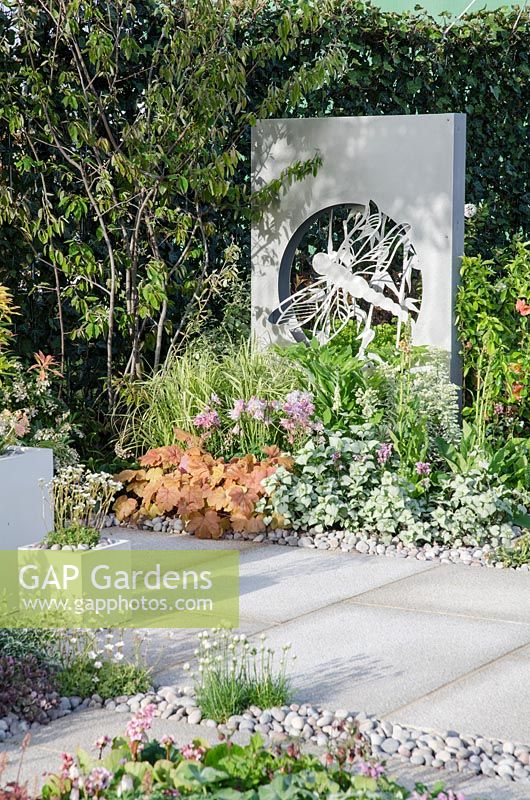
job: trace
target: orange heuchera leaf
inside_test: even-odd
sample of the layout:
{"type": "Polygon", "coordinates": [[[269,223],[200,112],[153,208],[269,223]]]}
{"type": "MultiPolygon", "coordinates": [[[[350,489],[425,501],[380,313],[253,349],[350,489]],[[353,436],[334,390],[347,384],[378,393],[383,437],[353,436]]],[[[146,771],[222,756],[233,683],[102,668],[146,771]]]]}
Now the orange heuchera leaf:
{"type": "Polygon", "coordinates": [[[167,468],[171,466],[179,466],[182,455],[182,449],[175,445],[170,445],[150,450],[143,456],[139,459],[139,463],[143,466],[152,467],[163,467],[167,468]]]}
{"type": "Polygon", "coordinates": [[[256,515],[248,517],[234,515],[230,517],[231,527],[235,532],[258,533],[265,530],[265,524],[262,515],[256,515]]]}
{"type": "Polygon", "coordinates": [[[120,495],[116,500],[113,507],[117,519],[121,522],[130,516],[137,508],[137,502],[134,498],[130,498],[125,495],[120,495]]]}
{"type": "Polygon", "coordinates": [[[178,481],[173,478],[166,478],[156,493],[156,504],[164,514],[174,511],[179,503],[181,496],[181,489],[178,481]]]}
{"type": "Polygon", "coordinates": [[[189,517],[195,512],[199,511],[203,508],[205,500],[204,493],[200,487],[191,485],[185,485],[180,488],[180,496],[178,504],[178,515],[183,518],[189,517]]]}
{"type": "Polygon", "coordinates": [[[208,505],[217,511],[227,510],[226,509],[230,502],[230,500],[224,488],[219,486],[209,491],[206,495],[206,501],[208,505]]]}
{"type": "Polygon", "coordinates": [[[263,446],[262,451],[270,458],[275,458],[279,456],[280,456],[281,452],[280,448],[276,445],[273,445],[269,446],[263,446]]]}
{"type": "Polygon", "coordinates": [[[143,506],[149,505],[152,501],[154,496],[163,483],[163,479],[160,478],[153,481],[145,481],[137,488],[136,492],[143,500],[143,506]]]}
{"type": "Polygon", "coordinates": [[[220,538],[222,531],[221,519],[217,513],[210,509],[203,513],[193,513],[187,523],[187,529],[194,533],[198,538],[207,539],[215,539],[220,538]]]}
{"type": "Polygon", "coordinates": [[[125,469],[119,473],[114,476],[114,480],[118,481],[124,484],[128,483],[128,482],[137,477],[137,470],[125,469]]]}
{"type": "Polygon", "coordinates": [[[173,431],[176,441],[180,442],[184,444],[189,448],[200,445],[200,437],[198,437],[185,431],[181,428],[175,427],[173,431]]]}
{"type": "Polygon", "coordinates": [[[246,516],[250,516],[254,509],[255,503],[258,499],[257,494],[247,487],[239,486],[235,486],[228,492],[230,500],[229,510],[237,514],[241,514],[246,516]]]}
{"type": "Polygon", "coordinates": [[[155,467],[144,470],[145,474],[145,479],[151,481],[164,475],[164,469],[161,467],[155,467]]]}
{"type": "Polygon", "coordinates": [[[277,458],[276,462],[278,466],[283,466],[287,470],[292,470],[294,463],[294,458],[288,455],[284,455],[277,458]]]}
{"type": "Polygon", "coordinates": [[[210,486],[213,488],[219,484],[224,477],[225,471],[225,466],[223,463],[219,463],[212,468],[209,480],[210,486]]]}
{"type": "Polygon", "coordinates": [[[204,456],[201,452],[194,448],[194,449],[187,451],[182,458],[179,468],[181,472],[186,473],[190,475],[190,480],[194,482],[201,481],[210,477],[210,467],[204,456]]]}

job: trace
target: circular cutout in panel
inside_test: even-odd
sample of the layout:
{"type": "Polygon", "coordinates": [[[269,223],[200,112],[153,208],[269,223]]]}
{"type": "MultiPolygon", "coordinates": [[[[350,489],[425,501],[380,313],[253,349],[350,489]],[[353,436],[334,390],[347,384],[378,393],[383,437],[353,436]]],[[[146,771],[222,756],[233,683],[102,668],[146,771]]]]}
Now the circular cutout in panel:
{"type": "Polygon", "coordinates": [[[296,341],[306,341],[312,337],[323,343],[337,335],[350,322],[356,324],[360,341],[359,354],[363,354],[375,336],[374,326],[382,322],[395,321],[397,342],[403,325],[416,318],[419,311],[421,288],[420,274],[415,251],[410,236],[410,226],[403,222],[395,222],[371,202],[366,205],[352,204],[328,207],[311,216],[296,231],[289,242],[281,261],[278,286],[280,303],[268,318],[271,323],[287,328],[296,341]]]}

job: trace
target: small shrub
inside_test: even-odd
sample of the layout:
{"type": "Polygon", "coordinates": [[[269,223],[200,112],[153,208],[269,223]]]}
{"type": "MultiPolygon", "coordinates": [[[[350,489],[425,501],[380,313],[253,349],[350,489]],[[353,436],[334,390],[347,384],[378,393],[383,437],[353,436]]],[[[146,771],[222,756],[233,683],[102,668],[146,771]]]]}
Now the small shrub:
{"type": "Polygon", "coordinates": [[[145,666],[137,651],[135,661],[126,660],[123,651],[124,641],[113,642],[114,634],[106,633],[103,645],[95,632],[89,631],[79,631],[63,642],[60,661],[61,665],[57,675],[57,683],[60,693],[64,696],[75,696],[88,697],[95,693],[99,694],[104,700],[123,695],[131,695],[147,691],[151,684],[149,669],[145,666]]]}
{"type": "Polygon", "coordinates": [[[9,657],[20,659],[26,656],[34,656],[40,663],[56,663],[59,651],[59,642],[58,635],[54,630],[46,629],[18,628],[0,628],[0,656],[9,657]]]}
{"type": "Polygon", "coordinates": [[[123,391],[121,412],[115,419],[120,431],[117,450],[120,456],[138,457],[149,448],[169,445],[174,442],[174,427],[192,434],[204,431],[196,426],[197,417],[220,410],[219,424],[211,425],[208,431],[208,449],[215,456],[231,457],[248,453],[259,454],[264,446],[275,444],[283,448],[287,441],[287,432],[278,424],[265,424],[263,420],[246,413],[238,421],[231,418],[228,413],[242,403],[257,399],[268,404],[284,403],[289,392],[306,389],[301,371],[271,350],[258,350],[250,340],[230,345],[221,354],[203,343],[191,346],[181,355],[171,357],[163,369],[143,382],[138,382],[123,391]]]}
{"type": "Polygon", "coordinates": [[[290,682],[287,676],[287,653],[289,646],[284,647],[277,672],[274,663],[274,651],[266,646],[264,634],[260,639],[258,648],[250,644],[244,634],[238,635],[224,629],[214,629],[211,633],[205,632],[199,634],[199,644],[197,653],[198,669],[194,676],[197,701],[204,715],[219,722],[224,721],[232,715],[241,713],[254,704],[263,709],[283,705],[288,702],[291,691],[290,682]]]}
{"type": "Polygon", "coordinates": [[[148,669],[135,664],[105,660],[101,662],[83,657],[79,657],[71,661],[66,669],[60,671],[57,676],[58,688],[62,696],[72,696],[89,697],[96,692],[105,700],[114,698],[121,695],[131,695],[147,692],[151,684],[150,675],[148,669]]]}
{"type": "Polygon", "coordinates": [[[297,530],[312,529],[318,532],[334,528],[375,535],[387,543],[396,538],[408,543],[438,543],[453,546],[480,546],[487,543],[494,547],[509,544],[514,535],[514,525],[528,524],[529,493],[499,479],[495,468],[484,455],[473,455],[469,470],[447,473],[433,470],[428,462],[416,462],[417,480],[413,482],[396,470],[394,451],[391,444],[378,441],[376,430],[369,424],[352,431],[357,438],[343,436],[338,433],[328,434],[319,442],[309,442],[295,455],[292,470],[288,472],[281,467],[263,481],[266,495],[256,506],[266,525],[280,524],[297,530]]]}
{"type": "Polygon", "coordinates": [[[314,754],[302,752],[297,744],[291,742],[272,748],[265,746],[260,735],[254,735],[248,745],[240,746],[232,742],[222,742],[213,746],[198,738],[181,748],[177,747],[173,736],[165,735],[159,740],[149,740],[148,732],[152,722],[153,707],[148,706],[136,715],[129,723],[124,737],[118,737],[112,741],[105,735],[94,744],[100,755],[96,758],[82,750],[75,756],[64,753],[59,774],[49,774],[42,790],[42,800],[68,800],[79,795],[114,800],[123,796],[131,800],[143,800],[148,797],[158,800],[169,797],[212,798],[327,798],[331,800],[438,800],[465,800],[464,794],[445,789],[440,781],[430,790],[423,784],[416,784],[413,790],[408,790],[386,776],[384,766],[366,755],[356,736],[352,735],[328,752],[322,760],[314,754]]]}
{"type": "Polygon", "coordinates": [[[177,515],[186,522],[186,528],[200,538],[219,538],[227,529],[257,533],[264,529],[263,517],[255,512],[256,504],[264,494],[261,480],[272,475],[279,465],[290,468],[291,458],[281,455],[277,448],[268,448],[268,458],[259,461],[252,455],[225,461],[214,457],[204,450],[196,438],[177,431],[175,435],[187,444],[183,447],[173,445],[152,450],[140,459],[141,470],[124,470],[116,478],[125,485],[127,493],[119,496],[113,506],[118,519],[135,521],[143,517],[170,516],[177,515]]]}
{"type": "Polygon", "coordinates": [[[512,547],[503,547],[498,549],[494,555],[494,560],[499,561],[507,567],[517,567],[530,564],[530,533],[525,533],[515,541],[512,547]]]}
{"type": "Polygon", "coordinates": [[[1,655],[0,660],[0,718],[12,712],[27,721],[31,722],[41,719],[44,711],[54,706],[57,702],[56,690],[57,686],[53,672],[49,666],[43,666],[35,656],[29,655],[18,658],[1,655]]]}
{"type": "Polygon", "coordinates": [[[99,543],[100,537],[100,532],[93,528],[79,525],[75,525],[64,529],[60,529],[50,532],[46,537],[46,542],[48,546],[59,545],[62,547],[66,546],[70,546],[74,547],[83,544],[89,547],[94,547],[99,543]]]}

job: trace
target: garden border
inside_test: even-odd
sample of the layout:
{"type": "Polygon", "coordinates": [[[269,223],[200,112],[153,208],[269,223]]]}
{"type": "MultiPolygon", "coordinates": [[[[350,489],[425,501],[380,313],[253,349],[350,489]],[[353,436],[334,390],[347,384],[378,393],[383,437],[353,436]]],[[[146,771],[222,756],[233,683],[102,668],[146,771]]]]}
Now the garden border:
{"type": "MultiPolygon", "coordinates": [[[[530,783],[530,746],[481,736],[461,734],[451,730],[442,735],[426,730],[382,720],[374,715],[340,709],[333,711],[307,703],[287,705],[264,710],[253,706],[242,714],[232,716],[224,724],[203,718],[192,688],[175,685],[165,685],[148,692],[104,701],[96,694],[84,700],[80,697],[60,698],[59,705],[45,712],[49,722],[83,709],[104,709],[118,713],[135,713],[152,703],[156,706],[155,716],[164,719],[215,728],[226,737],[236,732],[259,733],[276,744],[291,738],[325,748],[335,741],[348,741],[356,728],[376,758],[398,757],[415,765],[500,778],[512,781],[530,783]]],[[[41,727],[42,722],[28,723],[10,715],[0,719],[0,743],[41,727]]]]}
{"type": "MultiPolygon", "coordinates": [[[[445,547],[439,544],[418,546],[405,544],[399,540],[389,543],[385,543],[372,536],[341,530],[332,530],[320,533],[312,531],[295,531],[291,529],[271,529],[258,534],[225,533],[220,540],[250,541],[259,544],[266,543],[326,551],[401,558],[413,558],[420,561],[436,561],[449,564],[459,564],[467,566],[503,569],[520,572],[530,572],[530,565],[522,565],[518,567],[507,567],[500,561],[488,558],[488,554],[494,552],[494,548],[487,544],[481,547],[445,547]]],[[[104,528],[111,527],[157,533],[194,535],[184,530],[184,523],[178,518],[157,517],[152,520],[144,520],[141,524],[133,526],[118,521],[113,514],[105,519],[104,528]]]]}

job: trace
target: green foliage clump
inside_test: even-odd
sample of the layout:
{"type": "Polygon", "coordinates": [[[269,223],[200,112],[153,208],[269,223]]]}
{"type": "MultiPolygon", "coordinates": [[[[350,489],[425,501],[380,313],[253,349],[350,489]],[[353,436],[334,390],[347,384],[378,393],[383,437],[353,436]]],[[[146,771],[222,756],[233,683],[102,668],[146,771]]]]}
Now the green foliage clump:
{"type": "Polygon", "coordinates": [[[457,298],[459,334],[463,349],[465,403],[464,416],[479,429],[482,444],[488,438],[501,442],[512,436],[527,436],[530,431],[530,386],[528,382],[530,369],[530,242],[514,241],[510,247],[497,251],[493,259],[484,259],[480,256],[464,257],[462,265],[462,282],[457,298]]]}
{"type": "Polygon", "coordinates": [[[335,528],[377,537],[386,542],[401,540],[406,543],[437,543],[454,546],[508,545],[515,536],[514,525],[530,523],[527,512],[530,502],[529,490],[514,488],[501,481],[493,462],[482,454],[470,471],[454,474],[443,470],[442,464],[423,464],[414,481],[400,471],[397,452],[378,438],[376,429],[369,424],[357,428],[353,437],[335,433],[326,435],[321,442],[310,441],[295,455],[293,472],[280,468],[263,482],[269,498],[258,502],[257,510],[264,514],[264,522],[284,525],[295,530],[309,529],[318,532],[335,528]]]}
{"type": "Polygon", "coordinates": [[[28,656],[34,656],[42,663],[53,663],[57,661],[59,650],[59,637],[56,631],[45,629],[19,628],[0,628],[0,655],[18,659],[28,656]]]}
{"type": "Polygon", "coordinates": [[[115,642],[113,633],[109,632],[104,636],[99,632],[84,630],[79,630],[62,637],[59,659],[59,669],[56,676],[56,680],[59,692],[65,696],[89,697],[96,692],[105,700],[122,695],[133,695],[141,692],[146,693],[151,686],[150,671],[146,666],[138,649],[134,658],[126,658],[124,652],[124,641],[115,642]]]}
{"type": "MultiPolygon", "coordinates": [[[[194,800],[201,798],[229,798],[233,800],[268,800],[284,798],[326,798],[332,800],[406,800],[415,796],[433,800],[449,797],[440,781],[431,788],[419,783],[409,790],[386,776],[383,767],[364,754],[362,746],[353,737],[331,752],[325,763],[316,755],[304,752],[294,743],[272,749],[264,745],[261,735],[255,734],[248,745],[241,746],[232,742],[222,742],[213,746],[201,739],[196,739],[181,748],[177,748],[171,735],[167,735],[158,740],[144,740],[142,748],[127,735],[113,739],[108,748],[105,740],[97,758],[82,750],[73,758],[72,773],[80,777],[66,777],[62,774],[48,774],[42,792],[42,800],[69,800],[73,788],[81,779],[84,785],[104,785],[104,796],[110,800],[124,796],[131,800],[140,800],[148,796],[153,800],[161,800],[169,794],[194,800]]],[[[143,731],[149,723],[142,718],[143,731]]]]}
{"type": "Polygon", "coordinates": [[[244,634],[233,634],[225,629],[214,629],[210,634],[206,631],[200,634],[197,656],[197,672],[192,674],[195,678],[195,686],[197,701],[204,715],[219,722],[225,722],[231,715],[240,714],[251,706],[255,706],[265,709],[288,704],[291,693],[291,689],[286,662],[288,646],[283,648],[278,668],[275,668],[274,651],[266,645],[264,634],[256,648],[249,642],[244,634]]]}
{"type": "MultiPolygon", "coordinates": [[[[195,425],[195,418],[207,409],[218,407],[230,411],[238,401],[254,398],[269,402],[282,402],[289,392],[298,389],[303,382],[300,370],[294,367],[272,350],[257,350],[252,342],[230,343],[220,355],[201,343],[189,347],[183,354],[172,357],[161,371],[143,381],[135,383],[123,391],[123,402],[116,419],[120,434],[117,450],[122,455],[137,458],[147,450],[175,443],[175,428],[194,434],[203,432],[195,425]]],[[[237,422],[225,414],[221,418],[219,427],[214,426],[208,431],[207,448],[214,456],[221,455],[227,458],[248,453],[260,454],[266,445],[284,444],[285,434],[278,426],[269,426],[245,414],[237,422]]]]}
{"type": "Polygon", "coordinates": [[[67,546],[74,547],[80,545],[86,545],[89,547],[94,547],[100,542],[100,534],[98,530],[88,527],[79,525],[75,525],[67,528],[57,529],[47,534],[45,541],[48,546],[59,545],[62,547],[67,546]]]}
{"type": "Polygon", "coordinates": [[[59,692],[64,696],[71,696],[90,697],[93,693],[97,692],[103,700],[111,699],[122,695],[131,695],[147,692],[151,684],[150,675],[148,669],[131,663],[123,662],[117,663],[111,660],[102,660],[100,668],[96,665],[100,662],[84,657],[80,657],[70,661],[67,668],[58,672],[56,679],[59,692]]]}
{"type": "Polygon", "coordinates": [[[503,547],[498,549],[495,554],[495,560],[499,561],[507,567],[518,567],[530,565],[530,533],[525,533],[516,540],[511,547],[503,547]]]}

